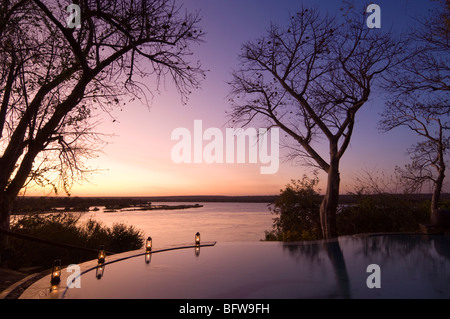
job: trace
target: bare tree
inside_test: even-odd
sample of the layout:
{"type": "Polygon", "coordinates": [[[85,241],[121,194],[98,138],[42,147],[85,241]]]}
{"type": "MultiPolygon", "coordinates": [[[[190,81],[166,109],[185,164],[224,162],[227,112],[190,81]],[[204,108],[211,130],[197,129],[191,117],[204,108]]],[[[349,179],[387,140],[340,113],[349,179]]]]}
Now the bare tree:
{"type": "Polygon", "coordinates": [[[399,167],[397,169],[411,190],[420,190],[424,184],[430,182],[433,187],[431,205],[431,223],[437,225],[438,221],[440,197],[444,183],[446,166],[446,155],[450,146],[450,94],[450,69],[449,65],[450,50],[448,17],[450,13],[450,6],[447,0],[447,4],[442,3],[442,10],[436,10],[430,17],[418,21],[418,28],[410,31],[411,45],[409,49],[412,53],[403,63],[389,73],[386,88],[392,94],[380,121],[380,126],[383,131],[388,131],[401,126],[407,127],[418,135],[419,140],[409,151],[412,161],[403,168],[399,167]]]}
{"type": "Polygon", "coordinates": [[[380,30],[374,30],[366,28],[363,14],[349,14],[344,22],[320,14],[317,9],[305,8],[290,17],[286,28],[272,24],[264,37],[244,45],[240,56],[241,68],[233,73],[231,101],[233,105],[232,118],[244,125],[259,117],[267,120],[271,125],[280,127],[291,139],[293,148],[298,151],[295,155],[304,157],[308,162],[324,171],[328,176],[326,192],[320,208],[320,216],[323,238],[336,237],[336,211],[339,199],[340,174],[339,169],[340,161],[350,142],[358,112],[368,100],[373,86],[379,75],[395,63],[395,57],[402,49],[402,44],[398,41],[393,41],[392,36],[380,30]],[[318,145],[323,140],[328,143],[329,157],[319,154],[318,145]]]}
{"type": "Polygon", "coordinates": [[[124,104],[124,97],[145,99],[146,94],[152,94],[152,89],[148,89],[142,79],[150,76],[156,78],[157,83],[167,77],[173,80],[183,99],[198,85],[203,73],[198,63],[190,60],[190,45],[201,41],[202,32],[198,27],[199,19],[198,14],[190,14],[173,0],[142,0],[138,1],[112,0],[99,1],[93,0],[74,1],[81,7],[80,26],[71,29],[66,22],[69,15],[65,8],[72,3],[68,1],[25,0],[1,1],[0,8],[0,218],[0,229],[8,229],[12,202],[24,186],[31,181],[43,184],[51,183],[68,191],[72,181],[86,170],[83,160],[91,155],[100,136],[94,132],[95,120],[93,116],[98,110],[107,112],[124,104]]]}

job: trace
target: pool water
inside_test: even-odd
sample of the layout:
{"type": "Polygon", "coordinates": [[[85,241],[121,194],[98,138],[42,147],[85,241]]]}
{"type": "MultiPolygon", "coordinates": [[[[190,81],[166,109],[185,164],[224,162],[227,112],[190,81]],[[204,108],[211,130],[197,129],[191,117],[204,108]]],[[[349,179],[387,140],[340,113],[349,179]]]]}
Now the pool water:
{"type": "Polygon", "coordinates": [[[106,264],[102,278],[97,280],[95,268],[82,274],[80,288],[65,289],[62,297],[68,299],[125,299],[216,299],[229,298],[234,299],[259,298],[281,299],[304,298],[450,298],[450,235],[375,234],[373,235],[347,236],[328,241],[286,243],[276,242],[218,242],[214,246],[159,252],[155,251],[147,261],[143,250],[122,261],[106,264]]]}

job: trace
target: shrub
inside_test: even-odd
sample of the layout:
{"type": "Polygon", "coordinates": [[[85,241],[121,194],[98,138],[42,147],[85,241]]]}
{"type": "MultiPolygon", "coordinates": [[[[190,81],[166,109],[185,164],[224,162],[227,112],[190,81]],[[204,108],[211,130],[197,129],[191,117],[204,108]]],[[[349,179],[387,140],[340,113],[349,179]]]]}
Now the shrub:
{"type": "Polygon", "coordinates": [[[141,231],[137,229],[133,226],[127,226],[121,223],[114,223],[111,229],[107,229],[109,241],[109,245],[113,248],[115,252],[121,252],[140,249],[144,243],[143,235],[141,231]]]}
{"type": "MultiPolygon", "coordinates": [[[[417,199],[412,195],[368,192],[361,188],[353,197],[351,203],[347,205],[340,205],[336,217],[338,235],[348,235],[360,233],[387,232],[416,232],[419,228],[419,224],[427,224],[429,220],[429,201],[417,199]]],[[[281,192],[279,198],[275,201],[271,210],[273,214],[278,215],[273,220],[273,229],[265,232],[265,240],[292,241],[323,239],[321,231],[319,210],[322,197],[316,192],[315,188],[318,182],[317,178],[311,179],[303,176],[303,180],[293,181],[281,192]]],[[[447,202],[443,202],[442,207],[446,207],[447,202]]]]}
{"type": "Polygon", "coordinates": [[[273,214],[278,215],[274,220],[272,232],[266,231],[266,240],[296,241],[301,240],[312,240],[322,238],[319,215],[320,201],[321,203],[320,195],[316,192],[315,188],[318,182],[318,178],[310,179],[304,175],[303,180],[292,180],[281,193],[278,199],[275,201],[271,210],[273,214]]]}
{"type": "Polygon", "coordinates": [[[337,217],[337,228],[340,235],[346,235],[360,233],[383,232],[413,232],[418,230],[420,224],[426,224],[429,219],[429,205],[424,201],[412,201],[407,195],[385,194],[370,194],[372,195],[357,194],[355,197],[356,204],[343,207],[337,217]]]}

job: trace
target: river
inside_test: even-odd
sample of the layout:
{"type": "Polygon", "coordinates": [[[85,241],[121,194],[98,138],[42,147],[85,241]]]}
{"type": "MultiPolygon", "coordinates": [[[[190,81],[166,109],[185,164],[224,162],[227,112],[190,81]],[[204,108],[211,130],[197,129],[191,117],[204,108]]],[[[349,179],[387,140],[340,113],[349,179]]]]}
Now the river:
{"type": "MultiPolygon", "coordinates": [[[[176,245],[194,243],[194,236],[198,231],[201,235],[201,242],[252,242],[264,239],[265,235],[264,230],[272,230],[272,222],[274,215],[270,213],[267,203],[204,202],[200,203],[203,207],[183,209],[167,210],[127,211],[105,212],[103,208],[99,207],[100,210],[83,213],[79,221],[83,222],[92,217],[106,226],[111,226],[115,223],[123,223],[127,225],[132,225],[143,232],[146,237],[152,237],[154,248],[161,248],[176,245]]],[[[193,203],[159,203],[151,203],[157,205],[170,205],[193,204],[193,203]]]]}

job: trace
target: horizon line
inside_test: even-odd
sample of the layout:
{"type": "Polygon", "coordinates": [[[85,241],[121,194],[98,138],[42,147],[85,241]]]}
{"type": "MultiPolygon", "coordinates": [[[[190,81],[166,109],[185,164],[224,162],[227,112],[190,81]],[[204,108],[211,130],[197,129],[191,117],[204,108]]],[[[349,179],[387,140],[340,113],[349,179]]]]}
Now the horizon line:
{"type": "MultiPolygon", "coordinates": [[[[80,195],[67,195],[61,196],[52,194],[54,195],[25,195],[17,196],[17,198],[31,197],[46,198],[190,198],[194,197],[201,198],[207,198],[220,197],[224,198],[241,197],[279,197],[281,194],[257,195],[198,195],[80,195]]],[[[384,195],[389,194],[389,195],[424,196],[431,196],[433,193],[419,193],[415,194],[393,193],[382,193],[378,194],[361,194],[364,195],[384,195]]],[[[347,193],[343,194],[338,195],[340,196],[356,196],[359,194],[353,193],[347,193]]],[[[441,195],[448,196],[450,195],[450,193],[441,193],[441,195]]],[[[319,194],[319,196],[324,196],[324,194],[319,194]]]]}

